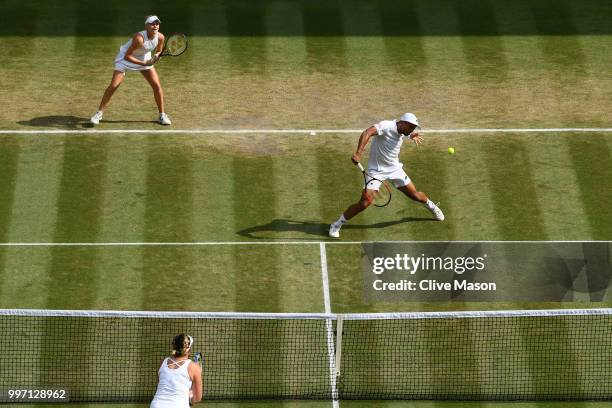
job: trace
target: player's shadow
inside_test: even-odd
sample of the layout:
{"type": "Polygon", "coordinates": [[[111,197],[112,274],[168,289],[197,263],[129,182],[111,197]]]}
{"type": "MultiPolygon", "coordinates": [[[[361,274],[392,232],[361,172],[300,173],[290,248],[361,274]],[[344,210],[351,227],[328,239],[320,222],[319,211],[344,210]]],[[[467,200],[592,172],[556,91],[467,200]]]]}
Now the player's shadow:
{"type": "Polygon", "coordinates": [[[22,121],[18,121],[17,124],[26,126],[39,127],[48,127],[65,130],[75,130],[88,128],[93,126],[89,122],[89,118],[61,115],[54,115],[52,116],[48,116],[36,117],[29,120],[22,121]]]}
{"type": "MultiPolygon", "coordinates": [[[[89,118],[70,116],[54,115],[56,116],[48,116],[38,117],[25,121],[18,121],[17,124],[22,125],[36,127],[48,127],[65,130],[75,130],[93,128],[93,125],[89,122],[89,118]]],[[[104,119],[102,123],[111,124],[124,124],[131,123],[154,124],[159,123],[155,120],[108,120],[104,119]]]]}
{"type": "MultiPolygon", "coordinates": [[[[238,231],[237,234],[250,239],[270,239],[270,236],[261,236],[260,233],[271,232],[298,232],[319,237],[328,237],[329,223],[283,219],[275,219],[269,223],[251,227],[238,231]]],[[[398,220],[382,222],[371,224],[345,224],[342,230],[355,229],[378,229],[409,222],[432,221],[436,219],[424,217],[404,217],[398,220]]],[[[308,239],[306,238],[295,238],[298,239],[308,239]]]]}

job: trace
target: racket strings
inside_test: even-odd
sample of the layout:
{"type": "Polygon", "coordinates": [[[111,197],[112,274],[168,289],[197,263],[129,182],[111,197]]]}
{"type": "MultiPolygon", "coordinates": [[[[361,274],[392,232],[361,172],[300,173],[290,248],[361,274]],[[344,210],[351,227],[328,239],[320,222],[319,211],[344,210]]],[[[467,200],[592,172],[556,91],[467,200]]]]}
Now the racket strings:
{"type": "Polygon", "coordinates": [[[186,50],[187,44],[186,38],[182,35],[172,35],[167,39],[166,52],[170,55],[179,55],[186,50]]]}
{"type": "Polygon", "coordinates": [[[375,193],[373,199],[374,197],[374,204],[378,206],[382,206],[386,205],[389,201],[390,197],[390,190],[388,186],[385,182],[383,182],[375,193]]]}
{"type": "Polygon", "coordinates": [[[386,181],[381,182],[376,180],[370,180],[366,187],[366,191],[369,196],[369,200],[376,206],[380,207],[385,206],[389,203],[391,196],[391,190],[386,181]]]}

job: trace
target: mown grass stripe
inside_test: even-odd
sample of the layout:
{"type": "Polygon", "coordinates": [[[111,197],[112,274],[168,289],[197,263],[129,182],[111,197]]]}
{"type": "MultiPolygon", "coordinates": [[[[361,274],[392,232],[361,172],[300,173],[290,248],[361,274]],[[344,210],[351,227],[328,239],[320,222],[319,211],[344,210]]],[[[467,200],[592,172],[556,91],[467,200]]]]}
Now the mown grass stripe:
{"type": "Polygon", "coordinates": [[[591,239],[609,240],[612,235],[612,223],[609,217],[603,216],[610,213],[609,207],[612,200],[612,190],[609,186],[612,179],[612,168],[610,164],[612,160],[612,153],[610,147],[610,138],[603,135],[596,135],[588,140],[579,140],[575,138],[568,138],[567,145],[577,180],[577,185],[582,203],[586,211],[586,216],[592,232],[591,239]]]}
{"type": "MultiPolygon", "coordinates": [[[[306,93],[305,84],[309,83],[306,46],[306,39],[302,36],[297,36],[268,35],[266,39],[266,46],[268,50],[266,64],[270,67],[276,67],[274,73],[268,77],[261,95],[253,95],[261,100],[265,110],[277,112],[295,112],[304,109],[303,103],[307,103],[308,97],[306,93]]],[[[287,1],[283,2],[266,2],[265,15],[265,25],[268,33],[303,32],[304,26],[301,7],[297,2],[287,1]]],[[[278,123],[279,126],[285,126],[287,122],[283,115],[273,117],[273,123],[278,123]]]]}
{"type": "Polygon", "coordinates": [[[513,2],[503,2],[494,8],[495,18],[499,23],[500,33],[507,33],[499,38],[506,52],[508,65],[508,73],[507,82],[520,86],[520,92],[516,92],[516,86],[510,87],[503,97],[506,102],[504,112],[517,123],[523,123],[530,126],[541,126],[543,119],[541,115],[533,117],[529,114],[534,104],[548,106],[555,101],[551,94],[556,87],[555,80],[544,67],[546,63],[546,57],[542,51],[541,40],[538,36],[513,36],[509,35],[516,30],[527,32],[537,32],[535,19],[529,7],[513,2]],[[512,107],[525,107],[518,109],[512,107]]]}
{"type": "MultiPolygon", "coordinates": [[[[464,116],[459,112],[466,109],[466,103],[470,98],[469,83],[469,73],[464,56],[462,40],[459,36],[429,36],[421,37],[423,57],[428,66],[426,77],[419,85],[419,90],[414,109],[425,129],[430,128],[432,122],[439,126],[458,127],[452,118],[464,116]],[[444,115],[437,114],[441,103],[444,104],[444,115]],[[454,89],[450,93],[449,89],[454,89]]],[[[425,32],[430,27],[436,27],[443,32],[458,32],[460,28],[459,22],[451,3],[446,2],[435,4],[431,2],[417,1],[415,5],[415,10],[418,16],[419,24],[425,32]]]]}
{"type": "Polygon", "coordinates": [[[583,81],[586,69],[586,59],[578,38],[578,33],[567,2],[563,1],[556,2],[554,18],[551,18],[550,7],[544,3],[536,2],[532,4],[532,9],[535,20],[537,31],[548,34],[553,33],[558,35],[542,35],[540,39],[543,52],[550,66],[549,71],[558,72],[560,82],[565,86],[579,86],[583,81]],[[562,26],[562,36],[560,31],[562,26]]]}
{"type": "Polygon", "coordinates": [[[191,223],[195,241],[206,241],[212,238],[231,241],[236,237],[233,228],[220,228],[224,225],[233,225],[234,210],[232,206],[234,190],[234,160],[231,156],[211,147],[211,143],[220,144],[211,141],[190,139],[193,157],[193,179],[194,185],[192,193],[193,218],[191,223]]]}
{"type": "MultiPolygon", "coordinates": [[[[283,64],[290,64],[291,70],[296,75],[305,74],[307,70],[305,65],[306,57],[306,43],[303,35],[292,37],[287,37],[280,35],[267,35],[268,48],[272,51],[269,56],[269,62],[274,65],[283,64]],[[286,57],[288,55],[292,57],[288,61],[286,57]]],[[[281,33],[293,31],[303,33],[304,31],[304,23],[302,14],[302,10],[298,2],[290,1],[282,2],[268,2],[265,11],[265,21],[266,31],[270,33],[281,33]]]]}
{"type": "MultiPolygon", "coordinates": [[[[254,227],[257,219],[272,222],[277,216],[277,196],[274,184],[275,171],[272,157],[262,155],[234,157],[233,162],[233,195],[234,227],[236,231],[254,227]]],[[[252,257],[256,256],[256,250],[234,251],[236,296],[235,311],[246,311],[252,309],[253,305],[257,305],[258,311],[277,311],[281,308],[280,299],[280,278],[278,269],[279,259],[279,251],[275,246],[265,250],[265,256],[259,259],[265,262],[257,268],[259,272],[253,277],[252,270],[246,265],[257,264],[252,257]],[[260,282],[257,286],[248,282],[260,282]]]]}
{"type": "Polygon", "coordinates": [[[576,136],[568,135],[559,139],[548,139],[540,140],[536,143],[530,143],[530,147],[527,151],[530,165],[534,180],[534,184],[538,191],[537,200],[543,215],[542,221],[548,237],[562,237],[580,240],[590,240],[594,235],[589,221],[584,204],[584,198],[581,192],[580,181],[572,164],[572,155],[569,140],[576,136]]]}
{"type": "Polygon", "coordinates": [[[13,139],[2,144],[0,151],[0,170],[3,175],[3,181],[0,185],[0,237],[5,240],[9,237],[14,200],[20,160],[21,148],[21,141],[13,139]]]}
{"type": "Polygon", "coordinates": [[[20,39],[12,42],[10,38],[2,43],[3,50],[3,54],[12,56],[6,59],[9,64],[16,59],[27,58],[29,56],[36,38],[33,34],[37,33],[40,19],[37,8],[22,2],[19,6],[4,8],[2,18],[3,34],[8,34],[15,39],[20,39]]]}
{"type": "MultiPolygon", "coordinates": [[[[487,81],[493,85],[506,82],[509,70],[504,51],[502,38],[499,34],[499,29],[494,12],[495,6],[489,1],[481,1],[475,6],[476,1],[453,2],[459,22],[464,53],[468,69],[471,75],[471,80],[481,84],[481,81],[487,81]],[[487,36],[481,37],[484,32],[487,36]]],[[[500,95],[502,99],[506,95],[500,95]]]]}
{"type": "MultiPolygon", "coordinates": [[[[411,77],[415,79],[424,78],[429,64],[425,50],[424,40],[422,34],[423,23],[416,4],[411,0],[400,4],[386,2],[379,6],[379,25],[381,33],[380,37],[384,45],[385,57],[378,62],[388,61],[387,66],[392,69],[395,74],[411,77]],[[397,36],[396,33],[410,30],[412,36],[397,36]]],[[[371,20],[376,21],[372,15],[371,20]]]]}
{"type": "Polygon", "coordinates": [[[541,192],[536,188],[529,160],[528,147],[525,141],[515,137],[507,137],[502,144],[489,142],[483,151],[487,169],[490,180],[489,184],[494,204],[495,216],[494,221],[502,239],[544,240],[548,238],[542,220],[543,213],[539,207],[538,196],[541,192]],[[505,163],[502,168],[499,163],[505,163]]]}
{"type": "MultiPolygon", "coordinates": [[[[192,139],[191,144],[194,157],[193,164],[193,185],[192,198],[193,216],[191,222],[191,227],[195,238],[202,241],[215,237],[230,241],[236,239],[234,224],[234,188],[235,177],[234,172],[234,158],[211,147],[210,142],[201,143],[192,139]]],[[[191,284],[198,294],[198,298],[195,304],[203,309],[218,310],[233,310],[237,297],[241,295],[241,290],[236,284],[235,270],[243,265],[236,265],[236,253],[241,251],[237,248],[217,246],[213,247],[204,246],[194,252],[193,258],[195,263],[191,284]]],[[[218,148],[220,143],[214,143],[218,148]]]]}
{"type": "MultiPolygon", "coordinates": [[[[349,162],[344,166],[334,168],[333,164],[342,154],[319,147],[316,153],[316,175],[319,187],[317,198],[319,202],[321,224],[315,227],[322,235],[327,233],[331,223],[336,221],[350,205],[359,200],[363,186],[363,178],[349,162]]],[[[364,228],[354,226],[363,222],[364,213],[360,213],[346,223],[341,231],[341,235],[344,239],[359,240],[366,239],[364,228]]]]}
{"type": "Polygon", "coordinates": [[[452,158],[441,149],[438,141],[432,138],[428,138],[421,147],[417,147],[409,141],[404,142],[400,159],[404,164],[404,171],[408,174],[417,190],[423,192],[435,203],[439,203],[442,210],[449,219],[441,223],[428,221],[432,216],[422,203],[411,200],[398,190],[394,190],[395,199],[401,202],[399,215],[412,217],[417,221],[424,222],[414,222],[403,228],[402,235],[408,238],[446,239],[452,240],[456,236],[451,203],[456,197],[449,192],[447,184],[448,174],[447,166],[452,165],[452,158]]]}
{"type": "Polygon", "coordinates": [[[256,235],[261,238],[290,240],[295,239],[323,239],[327,237],[325,227],[319,219],[321,211],[319,200],[313,202],[312,196],[320,191],[319,179],[313,176],[317,173],[317,157],[310,152],[306,152],[300,156],[294,154],[277,156],[273,159],[274,173],[274,183],[277,203],[277,217],[272,221],[273,225],[269,225],[268,232],[256,235]],[[305,178],[304,175],[312,175],[305,178]]]}
{"type": "MultiPolygon", "coordinates": [[[[108,140],[101,138],[66,139],[61,164],[61,175],[57,208],[57,220],[54,233],[54,241],[97,241],[101,227],[102,209],[104,202],[104,187],[108,146],[108,140]]],[[[99,248],[88,248],[52,247],[48,275],[46,309],[91,309],[94,305],[100,283],[97,271],[99,248]]],[[[69,357],[89,355],[91,344],[81,344],[79,338],[55,325],[50,320],[41,327],[45,331],[43,350],[56,349],[57,343],[62,344],[61,351],[54,357],[65,362],[69,357]]],[[[85,358],[75,358],[69,372],[62,371],[64,375],[70,378],[87,378],[87,374],[91,369],[85,358]]],[[[66,381],[52,368],[40,369],[40,384],[55,384],[59,381],[66,381]]],[[[79,330],[84,333],[90,330],[88,325],[83,325],[79,330]]]]}
{"type": "Polygon", "coordinates": [[[266,33],[265,18],[265,13],[261,3],[257,2],[247,5],[247,3],[234,2],[225,5],[228,25],[227,26],[228,34],[230,38],[230,52],[232,69],[243,74],[253,74],[259,76],[265,76],[269,68],[267,62],[267,55],[268,51],[265,34],[266,33]],[[253,33],[258,33],[260,36],[252,36],[253,33]]]}
{"type": "MultiPolygon", "coordinates": [[[[343,74],[349,70],[346,51],[346,43],[344,36],[337,36],[338,32],[343,32],[342,20],[339,7],[323,7],[318,3],[314,3],[304,2],[302,11],[307,55],[307,65],[310,73],[339,74],[343,74]]],[[[336,0],[330,3],[338,4],[336,0]]]]}
{"type": "MultiPolygon", "coordinates": [[[[301,174],[316,174],[316,158],[308,152],[302,156],[278,155],[273,160],[274,175],[273,184],[275,188],[277,216],[266,232],[271,239],[324,239],[327,235],[325,230],[317,220],[321,210],[312,199],[312,194],[319,191],[318,178],[312,177],[288,176],[294,172],[290,169],[298,169],[301,174]]],[[[305,246],[282,247],[278,253],[278,266],[280,281],[279,299],[282,311],[307,311],[322,312],[321,295],[321,282],[312,279],[313,273],[320,273],[319,250],[314,246],[305,246]]]]}
{"type": "MultiPolygon", "coordinates": [[[[379,8],[374,4],[368,2],[358,1],[354,1],[350,3],[341,2],[339,6],[339,21],[345,34],[344,38],[346,55],[347,61],[359,61],[359,63],[348,63],[346,74],[352,76],[357,80],[368,74],[364,68],[372,64],[376,64],[380,65],[381,71],[389,69],[385,63],[385,43],[383,39],[380,21],[376,18],[379,13],[379,8]],[[354,30],[363,30],[372,34],[368,37],[356,36],[354,30]]],[[[404,58],[397,58],[398,62],[404,60],[404,58]]],[[[399,64],[390,64],[394,66],[399,64]]]]}
{"type": "MultiPolygon", "coordinates": [[[[537,196],[538,204],[544,216],[542,221],[548,237],[567,237],[587,239],[591,236],[590,228],[583,222],[585,216],[577,188],[577,181],[569,164],[569,153],[562,140],[570,136],[562,135],[561,140],[548,138],[532,142],[527,152],[536,188],[540,192],[537,196]],[[566,204],[572,201],[573,205],[566,204]]],[[[546,58],[541,47],[533,38],[509,38],[503,37],[502,42],[513,58],[509,58],[511,78],[517,83],[534,80],[528,77],[528,71],[535,71],[532,76],[538,76],[538,86],[554,89],[555,85],[551,83],[552,78],[537,71],[532,65],[540,65],[546,58]],[[533,60],[531,64],[527,64],[525,58],[528,54],[533,60]]],[[[497,9],[497,17],[502,23],[501,31],[509,31],[517,23],[529,28],[529,31],[534,31],[537,23],[531,13],[523,7],[508,3],[497,9]],[[507,19],[508,15],[515,15],[515,19],[507,19]]],[[[542,97],[538,87],[526,87],[534,98],[525,100],[513,92],[508,95],[509,105],[527,105],[537,98],[542,97]]]]}
{"type": "MultiPolygon", "coordinates": [[[[146,148],[146,191],[144,236],[146,241],[163,241],[176,242],[187,238],[192,239],[193,199],[194,179],[192,150],[184,141],[172,142],[166,140],[149,139],[146,148]]],[[[197,300],[194,291],[186,289],[186,285],[194,279],[194,263],[188,248],[170,247],[163,251],[153,247],[145,247],[143,268],[145,275],[143,291],[143,310],[188,310],[193,302],[197,300]]]]}
{"type": "MultiPolygon", "coordinates": [[[[146,180],[146,155],[141,143],[129,144],[122,140],[113,139],[109,144],[109,155],[105,185],[104,212],[100,235],[100,241],[110,242],[122,239],[136,242],[145,240],[144,232],[146,180]]],[[[142,288],[146,273],[143,269],[144,247],[114,250],[109,248],[100,252],[97,273],[108,283],[101,286],[97,293],[96,308],[105,309],[111,305],[115,308],[127,310],[142,307],[142,288]]]]}
{"type": "MultiPolygon", "coordinates": [[[[36,143],[22,143],[20,159],[17,164],[14,194],[12,209],[7,212],[0,210],[0,214],[11,215],[8,224],[1,223],[9,228],[7,240],[13,242],[35,238],[52,243],[57,214],[57,208],[64,140],[56,139],[41,149],[36,143]]],[[[7,258],[4,270],[8,271],[0,281],[2,290],[0,299],[14,307],[35,308],[45,306],[47,301],[48,264],[51,256],[51,248],[41,248],[37,250],[18,250],[6,252],[7,258]]],[[[8,198],[8,194],[4,191],[0,196],[8,198]]],[[[4,173],[10,178],[10,174],[5,168],[4,173]]],[[[2,163],[7,164],[3,158],[2,163]]]]}
{"type": "Polygon", "coordinates": [[[453,155],[442,152],[440,159],[445,162],[445,178],[444,191],[447,198],[440,204],[448,219],[443,222],[452,223],[454,229],[454,239],[474,239],[479,240],[494,239],[500,235],[495,220],[495,213],[490,179],[487,173],[483,171],[486,166],[482,143],[477,135],[456,140],[442,136],[441,140],[434,142],[443,147],[453,145],[457,152],[453,155]]]}
{"type": "MultiPolygon", "coordinates": [[[[94,242],[98,240],[101,227],[105,192],[104,188],[109,139],[97,138],[86,138],[84,139],[66,139],[63,152],[57,216],[53,240],[57,242],[94,242]]],[[[49,299],[47,308],[68,308],[70,304],[74,308],[90,308],[96,295],[98,278],[94,270],[98,260],[96,250],[53,247],[49,275],[49,299]],[[66,296],[57,296],[61,292],[66,296]]]]}
{"type": "Polygon", "coordinates": [[[544,350],[534,347],[533,343],[538,344],[539,326],[531,319],[517,319],[516,324],[524,345],[523,352],[519,360],[525,368],[523,372],[530,378],[529,385],[531,389],[526,391],[536,393],[546,390],[550,392],[567,392],[568,394],[579,395],[582,382],[578,375],[578,366],[581,356],[572,353],[572,338],[575,334],[575,329],[569,324],[565,324],[561,318],[556,318],[559,320],[554,337],[544,350]],[[559,355],[564,355],[564,372],[547,369],[549,376],[535,375],[533,373],[541,373],[545,367],[551,368],[549,359],[553,359],[559,355]],[[563,389],[551,389],[550,383],[557,384],[563,384],[563,389]],[[555,382],[554,378],[555,374],[559,376],[555,382]]]}
{"type": "MultiPolygon", "coordinates": [[[[254,307],[258,311],[276,312],[282,310],[280,295],[282,275],[279,270],[281,266],[279,249],[275,247],[264,247],[263,251],[256,250],[234,251],[235,278],[234,282],[236,294],[234,311],[252,311],[254,307]]],[[[255,219],[273,220],[277,214],[276,202],[277,198],[274,184],[275,172],[272,157],[256,155],[250,156],[236,156],[233,161],[233,198],[235,230],[240,230],[251,225],[255,219]]],[[[248,389],[250,382],[248,354],[254,352],[253,333],[241,330],[236,337],[237,349],[239,353],[236,363],[239,368],[238,374],[234,381],[244,389],[248,389]]],[[[272,380],[282,383],[282,379],[276,377],[281,373],[268,373],[272,380]]],[[[283,342],[283,336],[280,332],[275,338],[273,343],[279,342],[277,348],[283,342]]]]}
{"type": "MultiPolygon", "coordinates": [[[[576,89],[581,94],[573,99],[584,109],[586,108],[592,117],[599,117],[601,124],[608,123],[608,104],[612,79],[609,68],[612,63],[612,56],[608,53],[604,53],[600,51],[605,45],[609,37],[597,35],[583,35],[593,30],[598,33],[604,31],[604,27],[608,27],[612,18],[612,13],[606,18],[605,13],[591,9],[592,5],[587,3],[567,2],[567,8],[577,32],[581,34],[575,37],[582,50],[585,60],[584,85],[576,89]]],[[[573,116],[577,117],[581,113],[575,112],[573,116]]]]}
{"type": "MultiPolygon", "coordinates": [[[[10,230],[13,213],[16,185],[18,178],[18,170],[21,146],[19,140],[14,140],[1,146],[0,151],[0,171],[3,176],[3,181],[0,185],[0,239],[7,240],[10,236],[10,230]]],[[[10,251],[7,247],[0,250],[0,292],[3,296],[1,297],[3,304],[7,299],[11,299],[16,296],[14,285],[7,285],[8,282],[13,281],[16,276],[13,271],[8,269],[7,261],[10,251]]]]}

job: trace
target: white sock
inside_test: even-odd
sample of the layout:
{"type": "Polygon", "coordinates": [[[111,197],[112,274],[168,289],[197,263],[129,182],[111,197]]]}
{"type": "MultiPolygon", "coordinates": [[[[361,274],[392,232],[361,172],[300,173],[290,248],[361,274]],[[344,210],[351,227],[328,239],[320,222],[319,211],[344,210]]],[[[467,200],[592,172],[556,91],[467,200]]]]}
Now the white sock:
{"type": "Polygon", "coordinates": [[[436,206],[435,203],[433,203],[429,198],[425,204],[425,206],[431,210],[432,210],[437,207],[436,206]]]}
{"type": "Polygon", "coordinates": [[[342,214],[339,219],[335,222],[333,223],[337,226],[341,226],[347,221],[343,214],[342,214]]]}

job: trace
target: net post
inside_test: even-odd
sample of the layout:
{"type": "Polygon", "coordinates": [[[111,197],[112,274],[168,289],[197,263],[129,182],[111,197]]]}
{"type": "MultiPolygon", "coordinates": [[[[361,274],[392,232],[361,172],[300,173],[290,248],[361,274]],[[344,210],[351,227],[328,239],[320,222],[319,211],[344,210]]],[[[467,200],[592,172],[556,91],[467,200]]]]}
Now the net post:
{"type": "Polygon", "coordinates": [[[343,325],[343,315],[339,314],[336,321],[337,322],[336,329],[336,351],[335,355],[336,361],[335,360],[336,376],[337,380],[341,375],[341,365],[342,347],[343,325]]]}

